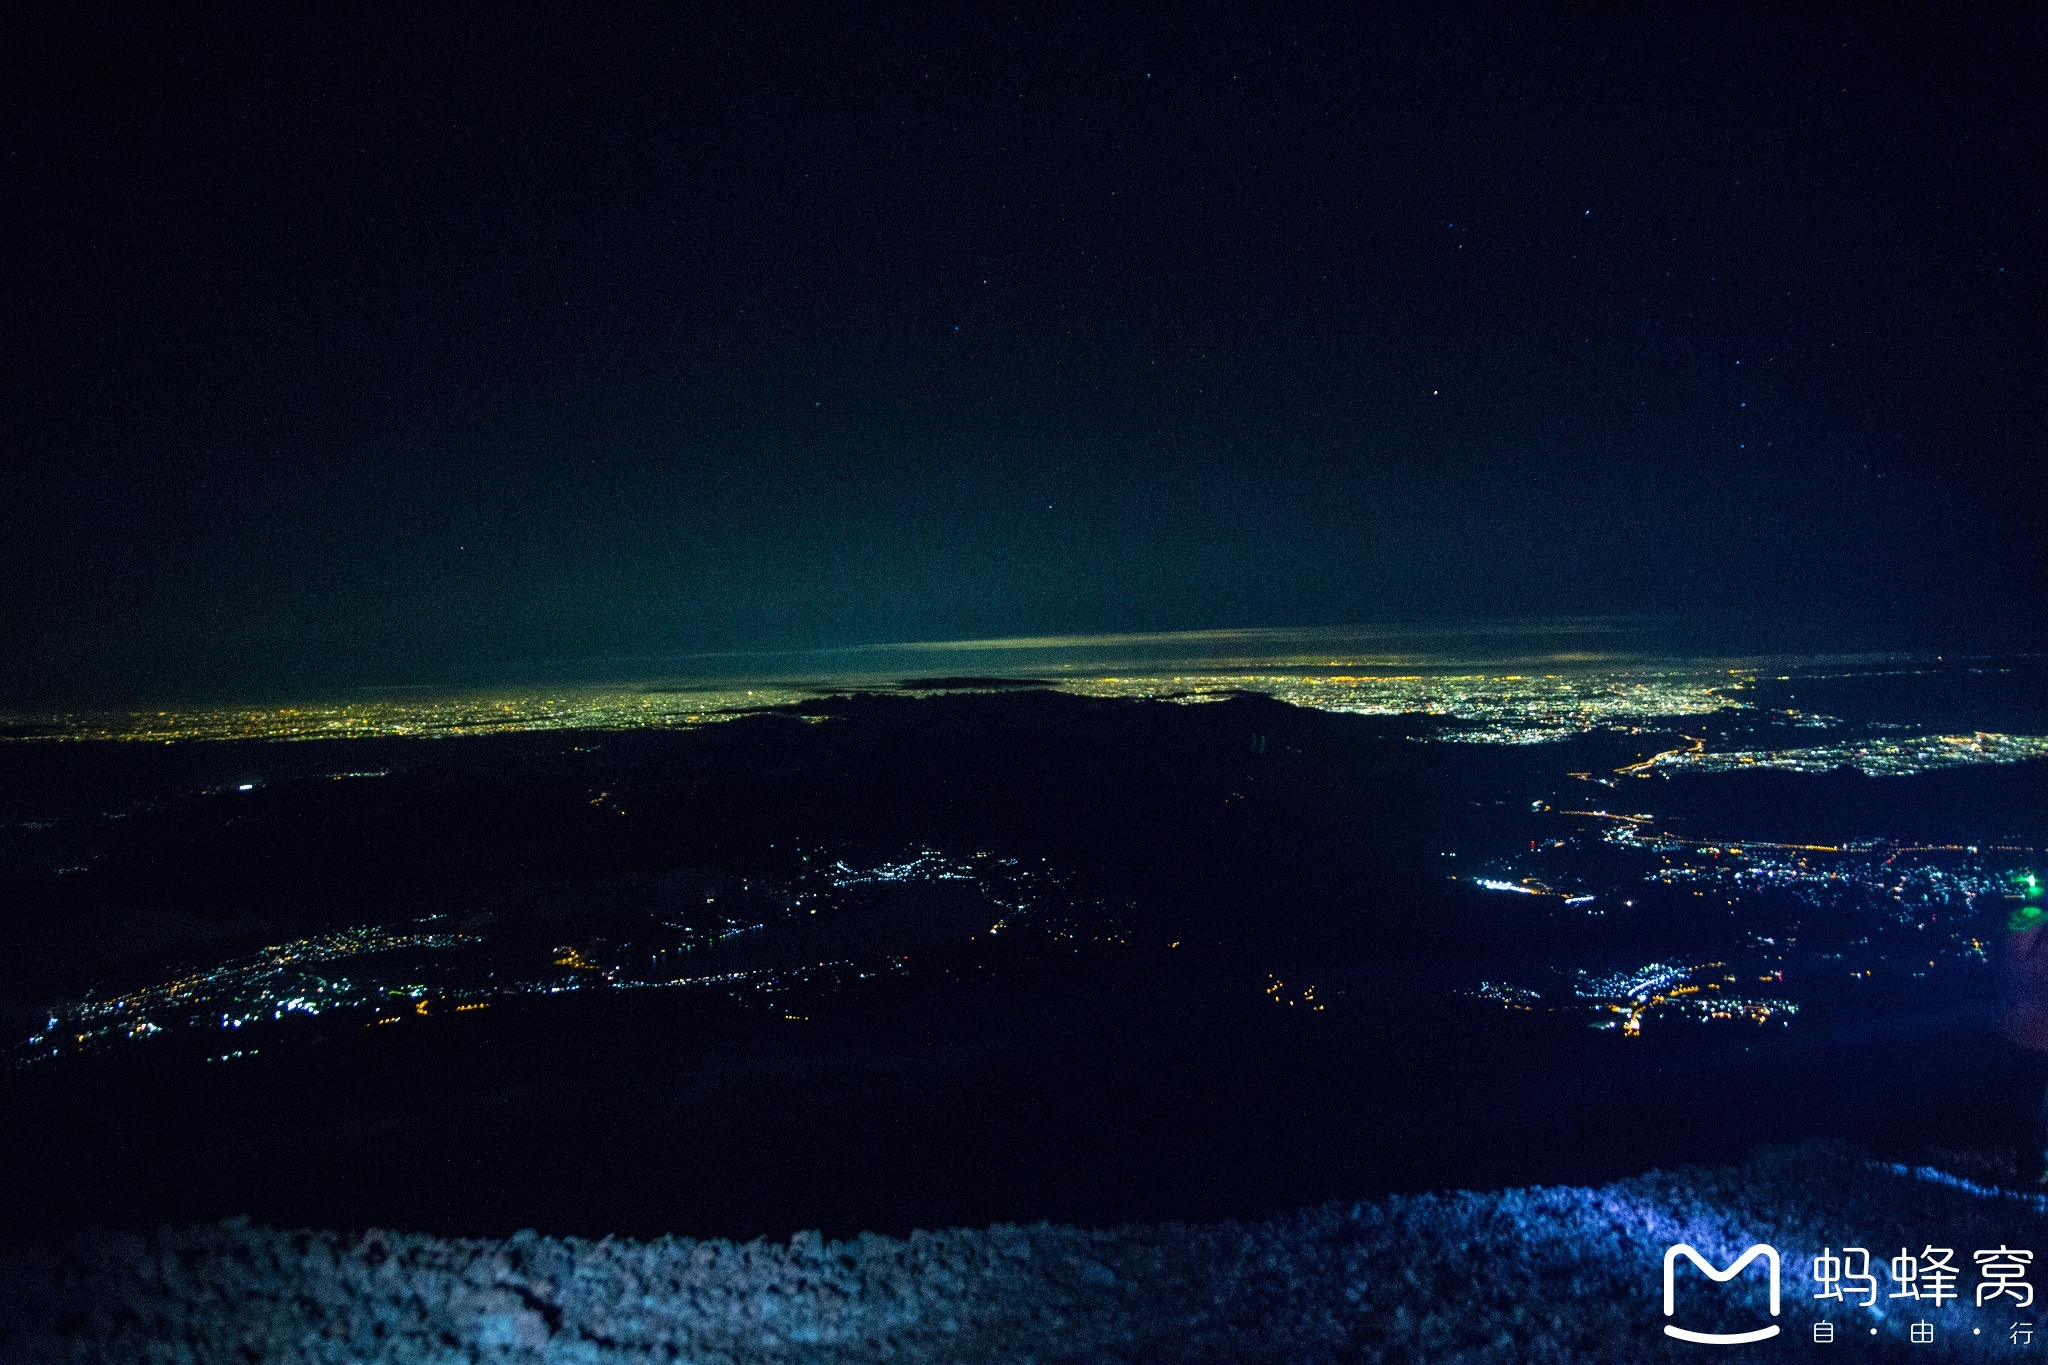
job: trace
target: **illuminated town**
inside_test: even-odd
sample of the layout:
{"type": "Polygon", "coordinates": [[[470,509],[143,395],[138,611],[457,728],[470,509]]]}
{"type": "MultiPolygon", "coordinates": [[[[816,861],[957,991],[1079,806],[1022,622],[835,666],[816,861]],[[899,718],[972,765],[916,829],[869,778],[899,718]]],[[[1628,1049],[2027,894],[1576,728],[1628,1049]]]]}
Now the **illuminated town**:
{"type": "Polygon", "coordinates": [[[1214,701],[1239,693],[1255,693],[1303,707],[1348,714],[1386,716],[1417,715],[1455,722],[1457,727],[1438,732],[1434,737],[1457,742],[1526,743],[1560,739],[1605,727],[1660,717],[1699,716],[1743,709],[1745,702],[1729,694],[1741,690],[1749,674],[1717,670],[1685,673],[1620,671],[1553,675],[1424,674],[1368,676],[1339,673],[1268,673],[1094,679],[1061,683],[1063,689],[1090,696],[1166,699],[1187,702],[1214,701]]]}
{"type": "MultiPolygon", "coordinates": [[[[1655,962],[1630,970],[1596,973],[1581,968],[1575,973],[1568,995],[1553,995],[1568,1002],[1562,1006],[1547,1003],[1542,991],[1501,982],[1483,981],[1468,994],[1477,999],[1496,1002],[1508,1009],[1529,1012],[1541,1009],[1592,1013],[1594,1028],[1616,1030],[1626,1037],[1640,1037],[1647,1018],[1664,1017],[1705,1023],[1742,1020],[1762,1025],[1775,1021],[1785,1025],[1800,1007],[1783,998],[1744,995],[1741,976],[1719,961],[1692,966],[1655,962]]],[[[1777,975],[1765,975],[1758,980],[1778,981],[1777,975]]]]}
{"type": "Polygon", "coordinates": [[[267,1024],[352,1011],[370,1027],[486,1009],[494,1002],[596,989],[693,989],[720,992],[735,1003],[804,1020],[801,1001],[909,970],[909,954],[879,948],[824,960],[799,960],[802,929],[901,891],[943,886],[952,892],[952,929],[933,948],[1012,949],[1024,942],[1068,954],[1127,941],[1104,904],[1071,895],[1059,873],[983,852],[959,860],[922,847],[902,859],[865,866],[820,852],[804,855],[807,871],[785,884],[688,871],[667,879],[684,913],[668,908],[649,917],[634,938],[559,945],[537,955],[495,944],[489,914],[467,921],[458,933],[442,915],[403,925],[369,926],[283,943],[159,984],[55,1005],[44,1028],[14,1050],[17,1066],[170,1034],[217,1030],[237,1043],[213,1056],[227,1061],[261,1052],[249,1042],[267,1024]]]}
{"type": "Polygon", "coordinates": [[[23,1060],[35,1060],[73,1051],[90,1051],[111,1040],[148,1038],[176,1027],[215,1027],[230,1031],[292,1015],[316,1016],[335,1009],[364,1008],[425,1012],[428,1000],[447,998],[449,993],[422,983],[391,980],[358,980],[344,974],[314,971],[313,967],[350,959],[382,958],[387,963],[404,949],[444,950],[482,942],[474,936],[447,932],[436,918],[410,926],[366,926],[278,945],[178,979],[103,998],[94,997],[55,1008],[44,1032],[29,1039],[19,1052],[23,1060]]]}
{"type": "Polygon", "coordinates": [[[1821,773],[1849,767],[1871,777],[1901,776],[1953,767],[2019,762],[2048,755],[2048,736],[2017,736],[1982,732],[1970,735],[1944,735],[1846,740],[1837,744],[1777,750],[1707,751],[1703,746],[1659,755],[1635,774],[1647,776],[1652,766],[1667,771],[1725,772],[1759,768],[1801,773],[1821,773]]]}
{"type": "Polygon", "coordinates": [[[2039,849],[2022,845],[1936,845],[1873,839],[1834,846],[1701,839],[1676,832],[1648,815],[1542,808],[1540,813],[1578,826],[1575,832],[1533,841],[1527,851],[1491,861],[1470,883],[1481,891],[1520,894],[1588,917],[1646,913],[1648,894],[1663,894],[1665,910],[1691,899],[1764,920],[1770,929],[1748,929],[1742,957],[1689,965],[1664,961],[1628,969],[1550,968],[1557,986],[1484,980],[1465,994],[1517,1011],[1590,1009],[1600,1016],[1593,1025],[1636,1037],[1653,1018],[1789,1023],[1802,1006],[1788,995],[1787,980],[1804,989],[1919,982],[1954,972],[1981,984],[1989,965],[1988,947],[2010,908],[2036,889],[2039,849]]]}

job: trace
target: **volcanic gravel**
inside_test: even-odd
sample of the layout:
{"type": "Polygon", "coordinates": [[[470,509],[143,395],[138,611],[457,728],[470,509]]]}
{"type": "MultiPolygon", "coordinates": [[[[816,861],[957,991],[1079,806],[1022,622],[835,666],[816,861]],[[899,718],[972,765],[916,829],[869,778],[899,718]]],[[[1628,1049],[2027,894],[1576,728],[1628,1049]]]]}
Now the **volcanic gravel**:
{"type": "Polygon", "coordinates": [[[1596,1188],[1553,1187],[1404,1196],[1326,1205],[1257,1221],[1087,1229],[1043,1224],[827,1240],[812,1232],[781,1242],[579,1240],[523,1232],[505,1240],[458,1240],[395,1232],[276,1231],[236,1221],[134,1234],[84,1234],[0,1250],[0,1357],[10,1361],[443,1363],[464,1362],[862,1362],[1247,1361],[1614,1362],[1690,1358],[1700,1350],[1663,1337],[1665,1321],[1707,1331],[1782,1324],[1776,1348],[1812,1350],[1812,1257],[1845,1241],[1872,1249],[1872,1262],[1929,1243],[1957,1248],[1963,1300],[1929,1312],[1881,1299],[1875,1312],[1834,1303],[1828,1316],[1861,1358],[1932,1358],[1906,1336],[1912,1321],[1935,1323],[1945,1360],[2010,1353],[2006,1319],[2032,1316],[1970,1303],[1973,1249],[2003,1245],[2048,1251],[2045,1202],[1827,1144],[1762,1150],[1743,1165],[1655,1172],[1596,1188]],[[1772,1320],[1756,1268],[1722,1288],[1687,1270],[1680,1318],[1662,1316],[1662,1254],[1683,1240],[1722,1266],[1755,1241],[1782,1252],[1785,1312],[1772,1320]]]}

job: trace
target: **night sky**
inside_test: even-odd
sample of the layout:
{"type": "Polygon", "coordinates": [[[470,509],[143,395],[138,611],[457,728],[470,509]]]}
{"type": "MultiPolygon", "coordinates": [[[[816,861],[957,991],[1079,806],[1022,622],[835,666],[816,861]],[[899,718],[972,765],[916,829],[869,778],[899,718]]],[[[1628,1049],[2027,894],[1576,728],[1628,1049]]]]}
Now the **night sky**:
{"type": "Polygon", "coordinates": [[[1151,20],[1093,5],[999,10],[789,5],[515,16],[503,5],[429,18],[395,7],[307,18],[296,5],[195,17],[25,6],[3,22],[5,481],[0,498],[0,703],[288,695],[359,687],[673,674],[702,654],[1028,634],[1450,623],[1595,614],[1659,619],[1698,650],[2043,647],[2043,20],[2040,8],[1799,6],[1768,16],[1720,7],[1180,7],[1151,20]]]}

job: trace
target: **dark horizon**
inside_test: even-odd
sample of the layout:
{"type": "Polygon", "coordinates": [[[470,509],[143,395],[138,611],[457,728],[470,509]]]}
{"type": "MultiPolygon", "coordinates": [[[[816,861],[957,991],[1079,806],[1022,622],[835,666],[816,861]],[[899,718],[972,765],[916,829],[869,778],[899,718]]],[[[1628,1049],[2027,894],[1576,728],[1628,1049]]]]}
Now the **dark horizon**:
{"type": "Polygon", "coordinates": [[[1109,20],[1067,10],[691,14],[631,23],[593,15],[16,14],[4,21],[14,243],[0,340],[10,384],[9,479],[0,514],[0,708],[190,697],[275,697],[603,674],[620,660],[857,649],[887,642],[1261,629],[1422,631],[1528,618],[1649,618],[1669,648],[1700,654],[2039,650],[2048,644],[2043,543],[2040,12],[1992,5],[1955,13],[1659,14],[1302,9],[1109,20]]]}

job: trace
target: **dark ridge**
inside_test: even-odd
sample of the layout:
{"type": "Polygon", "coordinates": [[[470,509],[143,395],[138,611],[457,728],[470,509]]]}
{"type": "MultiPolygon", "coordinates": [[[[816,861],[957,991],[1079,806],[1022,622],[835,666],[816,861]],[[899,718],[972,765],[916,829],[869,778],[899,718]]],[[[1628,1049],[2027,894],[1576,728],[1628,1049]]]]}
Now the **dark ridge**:
{"type": "Polygon", "coordinates": [[[905,679],[897,684],[901,689],[925,691],[1010,689],[1050,687],[1055,684],[1050,680],[1027,678],[1008,678],[969,676],[949,676],[905,679]]]}

